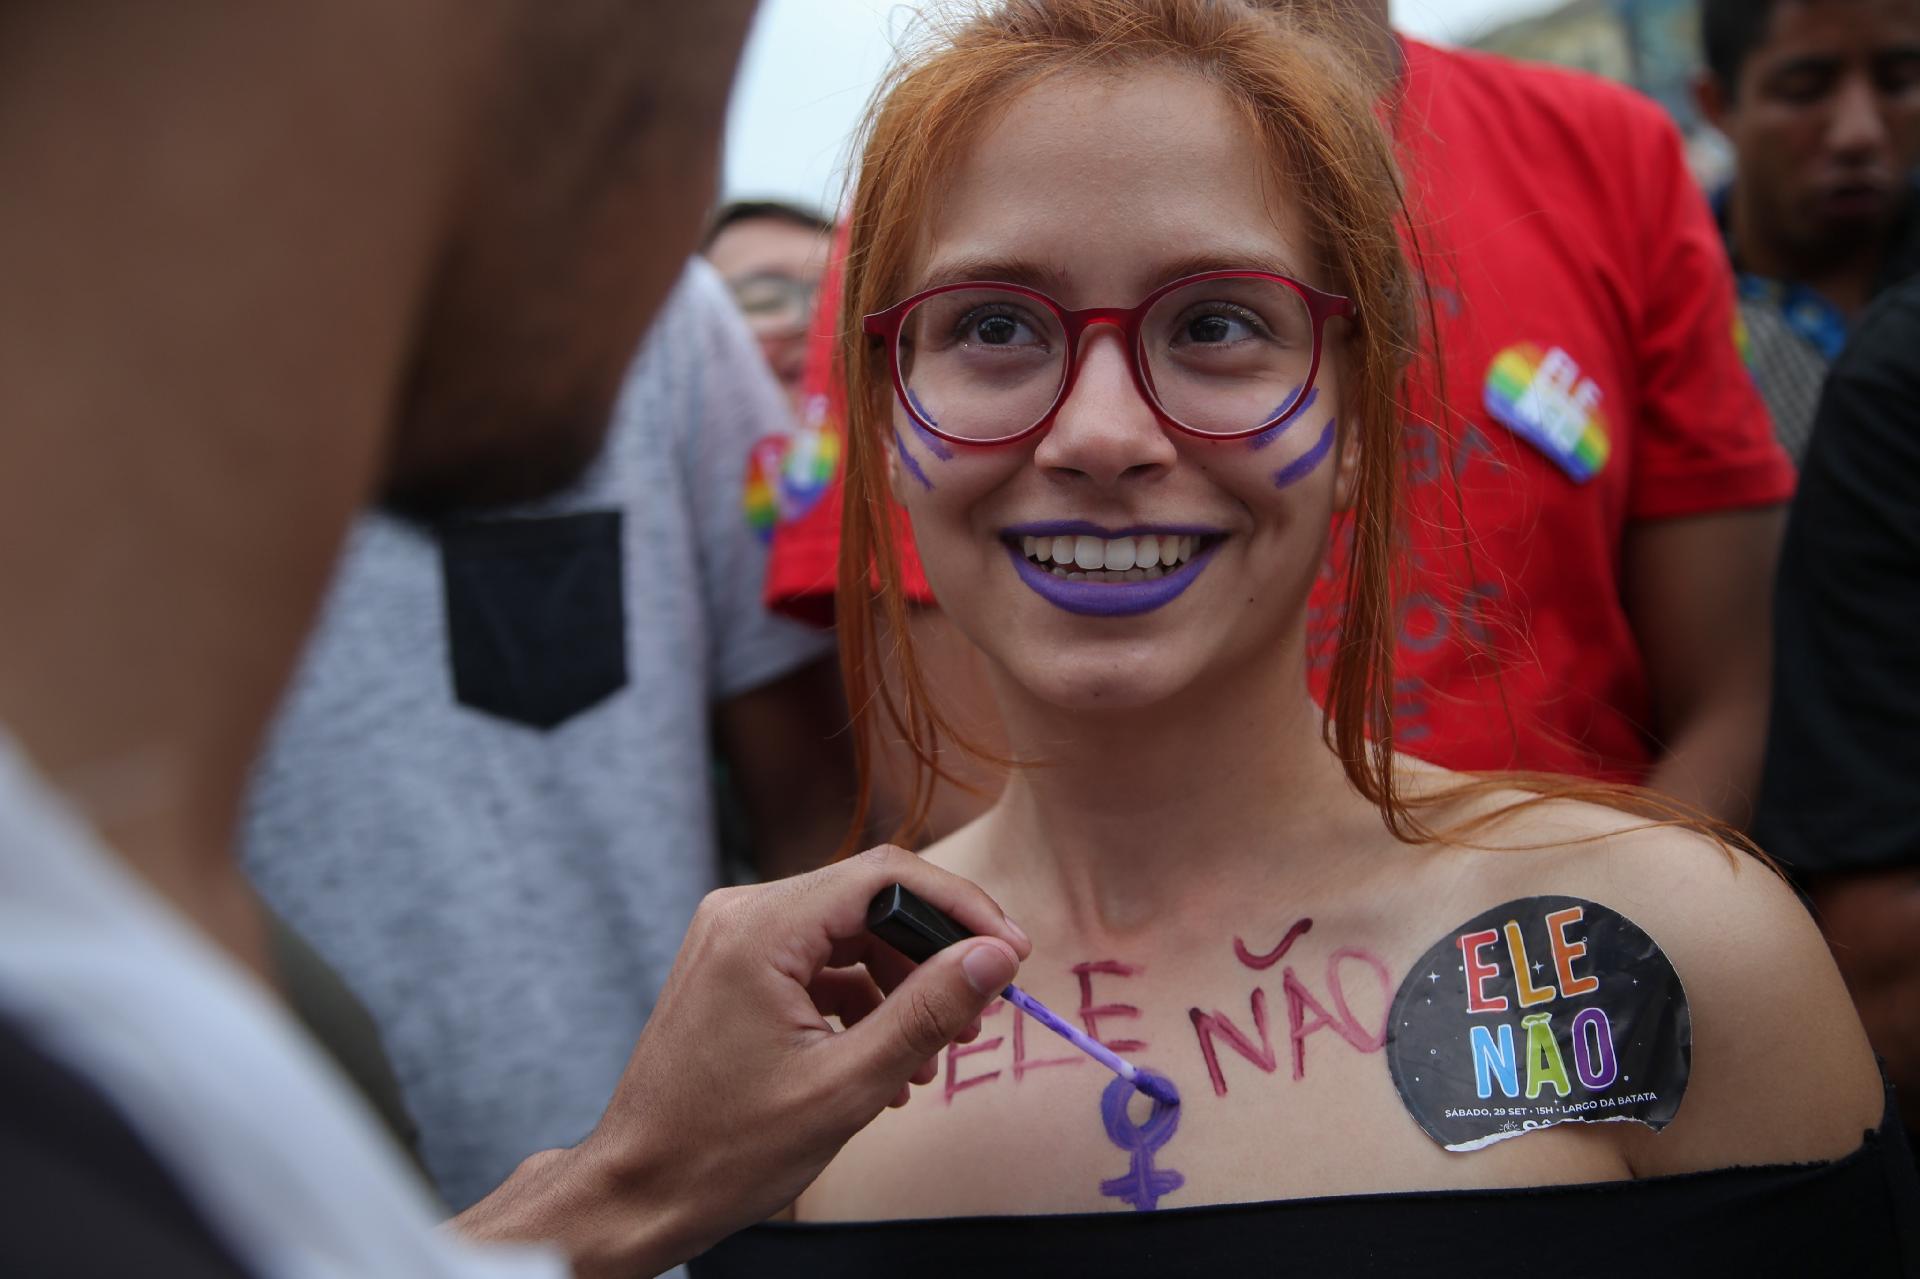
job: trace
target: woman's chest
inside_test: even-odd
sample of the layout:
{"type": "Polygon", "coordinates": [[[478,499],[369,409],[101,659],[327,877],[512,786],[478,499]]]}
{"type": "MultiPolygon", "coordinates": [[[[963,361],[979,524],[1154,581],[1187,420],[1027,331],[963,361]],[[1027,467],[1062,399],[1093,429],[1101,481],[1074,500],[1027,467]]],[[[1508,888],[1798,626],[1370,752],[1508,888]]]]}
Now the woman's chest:
{"type": "Polygon", "coordinates": [[[943,1053],[937,1078],[857,1138],[799,1204],[802,1220],[1127,1210],[1321,1195],[1607,1178],[1618,1174],[1612,1153],[1592,1142],[1545,1132],[1470,1155],[1448,1154],[1424,1134],[1401,1102],[1386,1055],[1393,998],[1421,949],[1313,923],[1303,915],[1259,935],[1225,935],[1216,954],[1169,961],[1118,952],[1026,966],[1021,987],[1121,1055],[1171,1081],[1182,1097],[1179,1107],[1156,1106],[1026,1014],[1003,1001],[989,1008],[980,1038],[943,1053]]]}

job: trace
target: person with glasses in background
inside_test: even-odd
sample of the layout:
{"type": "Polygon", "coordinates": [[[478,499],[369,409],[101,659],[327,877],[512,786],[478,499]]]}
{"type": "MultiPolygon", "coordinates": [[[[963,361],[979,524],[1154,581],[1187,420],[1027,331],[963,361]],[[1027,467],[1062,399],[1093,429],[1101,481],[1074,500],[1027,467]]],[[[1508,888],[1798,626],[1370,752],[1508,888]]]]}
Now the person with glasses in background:
{"type": "Polygon", "coordinates": [[[875,566],[839,580],[839,637],[864,758],[899,737],[925,775],[952,732],[904,624],[902,504],[933,596],[983,659],[1013,770],[994,807],[922,855],[981,884],[1024,919],[1035,942],[1020,985],[1179,1095],[1152,1102],[1052,1039],[1021,1002],[990,1009],[981,1041],[946,1052],[940,1085],[859,1135],[781,1221],[742,1233],[693,1264],[695,1277],[781,1275],[1481,1274],[1490,1248],[1552,1246],[1567,1273],[1907,1273],[1916,1218],[1912,1163],[1844,986],[1793,890],[1747,845],[1646,790],[1541,774],[1453,773],[1399,753],[1394,601],[1408,468],[1402,402],[1434,299],[1420,291],[1398,161],[1370,105],[1377,84],[1307,17],[1216,0],[1006,0],[927,32],[887,81],[865,133],[846,253],[847,564],[875,566]],[[1339,631],[1316,636],[1311,602],[1335,523],[1350,541],[1339,631]],[[1331,657],[1325,712],[1309,696],[1309,668],[1323,638],[1331,657]]]}
{"type": "Polygon", "coordinates": [[[713,218],[702,252],[728,285],[767,362],[798,415],[809,329],[833,231],[831,220],[790,202],[758,200],[728,203],[713,218]]]}

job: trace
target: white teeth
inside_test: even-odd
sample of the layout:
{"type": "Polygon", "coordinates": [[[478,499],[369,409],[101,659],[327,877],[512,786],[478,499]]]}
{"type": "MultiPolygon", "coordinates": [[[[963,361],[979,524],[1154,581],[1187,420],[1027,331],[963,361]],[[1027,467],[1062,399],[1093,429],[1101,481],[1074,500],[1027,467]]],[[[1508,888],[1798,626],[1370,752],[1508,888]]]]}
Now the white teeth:
{"type": "Polygon", "coordinates": [[[1132,537],[1106,539],[1091,535],[1023,536],[1020,544],[1027,557],[1060,576],[1084,580],[1090,575],[1094,581],[1151,580],[1190,560],[1198,551],[1199,536],[1194,535],[1148,534],[1132,537]]]}

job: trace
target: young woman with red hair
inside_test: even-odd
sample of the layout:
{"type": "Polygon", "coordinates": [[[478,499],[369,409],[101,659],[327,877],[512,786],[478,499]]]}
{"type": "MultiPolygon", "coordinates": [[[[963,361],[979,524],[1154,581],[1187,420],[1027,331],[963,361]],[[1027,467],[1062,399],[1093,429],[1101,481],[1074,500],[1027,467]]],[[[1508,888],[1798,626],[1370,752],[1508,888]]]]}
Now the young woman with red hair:
{"type": "Polygon", "coordinates": [[[1827,1273],[1899,1272],[1913,1174],[1859,1026],[1814,925],[1769,865],[1644,793],[1541,777],[1462,777],[1395,755],[1391,629],[1402,385],[1421,330],[1416,234],[1369,82],[1308,19],[1225,0],[1006,0],[935,36],[891,78],[868,129],[853,206],[843,305],[849,448],[839,619],[853,704],[865,735],[900,734],[934,767],[946,721],[902,648],[897,684],[881,687],[875,605],[900,637],[898,501],[941,609],[983,653],[1009,743],[1010,779],[993,809],[925,854],[986,887],[1035,938],[1021,986],[1178,1089],[1178,1107],[1149,1106],[1010,1006],[988,1016],[981,1039],[946,1053],[936,1082],[854,1141],[780,1224],[738,1236],[699,1264],[696,1274],[1199,1274],[1227,1264],[1313,1273],[1454,1273],[1505,1249],[1547,1249],[1555,1273],[1758,1257],[1767,1273],[1812,1256],[1827,1273]],[[1322,642],[1307,611],[1333,526],[1349,541],[1343,615],[1322,642]],[[1325,714],[1306,692],[1316,653],[1333,664],[1325,714]]]}

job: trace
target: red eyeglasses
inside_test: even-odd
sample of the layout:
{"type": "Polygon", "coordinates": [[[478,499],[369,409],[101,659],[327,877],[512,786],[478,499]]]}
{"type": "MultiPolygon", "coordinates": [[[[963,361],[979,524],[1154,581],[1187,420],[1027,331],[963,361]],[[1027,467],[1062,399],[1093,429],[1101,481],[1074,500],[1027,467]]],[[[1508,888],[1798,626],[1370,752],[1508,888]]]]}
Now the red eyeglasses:
{"type": "Polygon", "coordinates": [[[1189,275],[1160,287],[1132,308],[1067,309],[1037,290],[1002,282],[962,282],[929,289],[864,318],[865,333],[887,342],[895,391],[907,412],[929,432],[957,444],[1011,444],[1049,426],[1074,384],[1083,334],[1093,325],[1108,324],[1122,330],[1138,390],[1163,422],[1195,436],[1221,441],[1249,437],[1275,428],[1306,406],[1320,364],[1325,323],[1331,317],[1353,315],[1353,302],[1276,273],[1228,270],[1189,275]]]}

